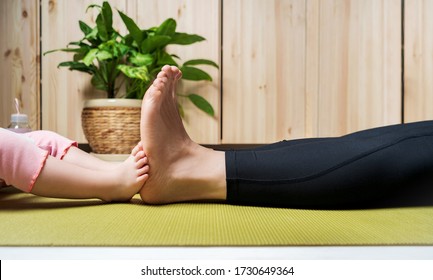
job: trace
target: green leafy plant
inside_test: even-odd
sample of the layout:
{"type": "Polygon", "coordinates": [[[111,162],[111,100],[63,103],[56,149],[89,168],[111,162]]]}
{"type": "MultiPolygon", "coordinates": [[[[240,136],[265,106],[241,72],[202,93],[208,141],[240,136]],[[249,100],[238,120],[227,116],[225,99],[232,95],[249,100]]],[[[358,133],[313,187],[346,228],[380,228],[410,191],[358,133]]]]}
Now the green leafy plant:
{"type": "MultiPolygon", "coordinates": [[[[49,51],[44,54],[59,51],[74,53],[73,60],[60,63],[58,67],[67,67],[71,70],[84,72],[92,75],[91,83],[95,88],[107,92],[107,98],[118,98],[120,85],[125,82],[126,91],[124,95],[125,98],[141,99],[161,68],[165,65],[174,65],[179,67],[183,74],[182,79],[194,81],[212,81],[211,75],[195,66],[202,65],[208,65],[219,68],[215,62],[205,59],[196,59],[187,61],[182,64],[177,63],[180,59],[177,55],[168,53],[166,49],[167,45],[188,45],[203,41],[205,38],[195,34],[181,33],[176,31],[177,23],[172,17],[164,21],[161,25],[147,29],[142,29],[129,17],[121,11],[117,11],[126,27],[129,33],[123,36],[113,28],[113,13],[109,2],[103,2],[102,6],[96,5],[91,5],[86,9],[95,8],[100,9],[96,19],[96,24],[93,28],[79,20],[79,26],[84,35],[81,40],[69,43],[66,48],[49,51]]],[[[194,93],[177,95],[188,99],[200,109],[209,115],[214,116],[214,111],[210,103],[202,97],[194,93]]]]}

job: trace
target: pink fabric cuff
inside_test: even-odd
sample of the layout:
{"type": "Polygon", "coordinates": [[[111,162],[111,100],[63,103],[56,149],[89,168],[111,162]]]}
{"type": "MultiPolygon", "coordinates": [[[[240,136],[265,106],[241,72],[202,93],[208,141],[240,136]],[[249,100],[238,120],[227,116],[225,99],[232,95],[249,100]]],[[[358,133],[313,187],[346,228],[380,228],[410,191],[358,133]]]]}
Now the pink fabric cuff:
{"type": "Polygon", "coordinates": [[[73,146],[78,147],[77,142],[73,141],[58,134],[50,131],[45,131],[42,130],[38,131],[34,131],[24,134],[28,137],[41,149],[48,151],[49,155],[55,157],[59,159],[63,159],[69,149],[73,146]]]}
{"type": "Polygon", "coordinates": [[[53,132],[45,131],[36,131],[24,134],[19,134],[0,128],[0,176],[8,185],[12,185],[26,192],[30,192],[41,172],[49,155],[57,158],[62,159],[70,148],[77,145],[77,143],[59,135],[53,132]]]}

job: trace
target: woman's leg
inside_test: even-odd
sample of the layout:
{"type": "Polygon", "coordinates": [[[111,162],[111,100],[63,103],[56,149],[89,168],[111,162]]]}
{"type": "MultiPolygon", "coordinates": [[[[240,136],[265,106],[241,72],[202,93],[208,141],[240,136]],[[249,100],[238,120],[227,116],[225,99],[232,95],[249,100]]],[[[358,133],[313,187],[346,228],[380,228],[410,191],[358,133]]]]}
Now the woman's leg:
{"type": "Polygon", "coordinates": [[[237,151],[226,152],[227,190],[227,200],[231,203],[240,204],[300,207],[324,207],[357,206],[391,195],[398,189],[410,187],[412,182],[422,178],[427,178],[433,174],[433,122],[424,122],[402,125],[398,125],[362,131],[342,137],[329,139],[325,141],[306,143],[302,145],[288,145],[275,150],[249,152],[237,151]]]}
{"type": "Polygon", "coordinates": [[[368,202],[391,193],[397,188],[408,187],[413,180],[433,173],[433,122],[428,122],[391,126],[357,132],[343,137],[289,141],[254,150],[219,152],[204,148],[191,141],[185,131],[177,111],[174,92],[180,73],[175,67],[165,67],[143,99],[142,134],[143,148],[149,158],[150,170],[149,179],[140,192],[144,201],[151,203],[165,203],[189,200],[206,199],[220,199],[236,204],[263,205],[295,207],[335,207],[368,202]]]}

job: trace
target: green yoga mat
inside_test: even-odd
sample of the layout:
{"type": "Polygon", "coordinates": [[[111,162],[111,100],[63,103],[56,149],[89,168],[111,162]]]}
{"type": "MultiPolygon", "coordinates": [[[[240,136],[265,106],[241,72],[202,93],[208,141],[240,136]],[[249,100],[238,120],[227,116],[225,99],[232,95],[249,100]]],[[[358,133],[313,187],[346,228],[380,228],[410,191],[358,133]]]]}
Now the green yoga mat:
{"type": "Polygon", "coordinates": [[[407,207],[399,207],[358,210],[312,210],[237,206],[215,203],[186,203],[157,206],[144,205],[137,196],[129,203],[108,204],[95,200],[68,200],[44,198],[22,193],[9,188],[0,190],[0,246],[232,246],[327,245],[433,245],[433,206],[407,207]]]}

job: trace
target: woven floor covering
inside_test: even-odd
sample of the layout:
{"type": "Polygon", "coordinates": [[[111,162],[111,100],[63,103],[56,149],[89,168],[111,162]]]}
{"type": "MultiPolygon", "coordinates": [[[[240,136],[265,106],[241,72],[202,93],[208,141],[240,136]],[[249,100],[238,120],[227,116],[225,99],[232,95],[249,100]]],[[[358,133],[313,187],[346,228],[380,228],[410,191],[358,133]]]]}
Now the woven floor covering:
{"type": "Polygon", "coordinates": [[[151,206],[143,204],[137,195],[130,203],[105,203],[95,200],[67,200],[44,198],[18,192],[10,188],[0,190],[0,246],[203,246],[318,245],[433,245],[433,205],[343,210],[315,210],[236,206],[216,203],[186,203],[158,206],[151,206]]]}

